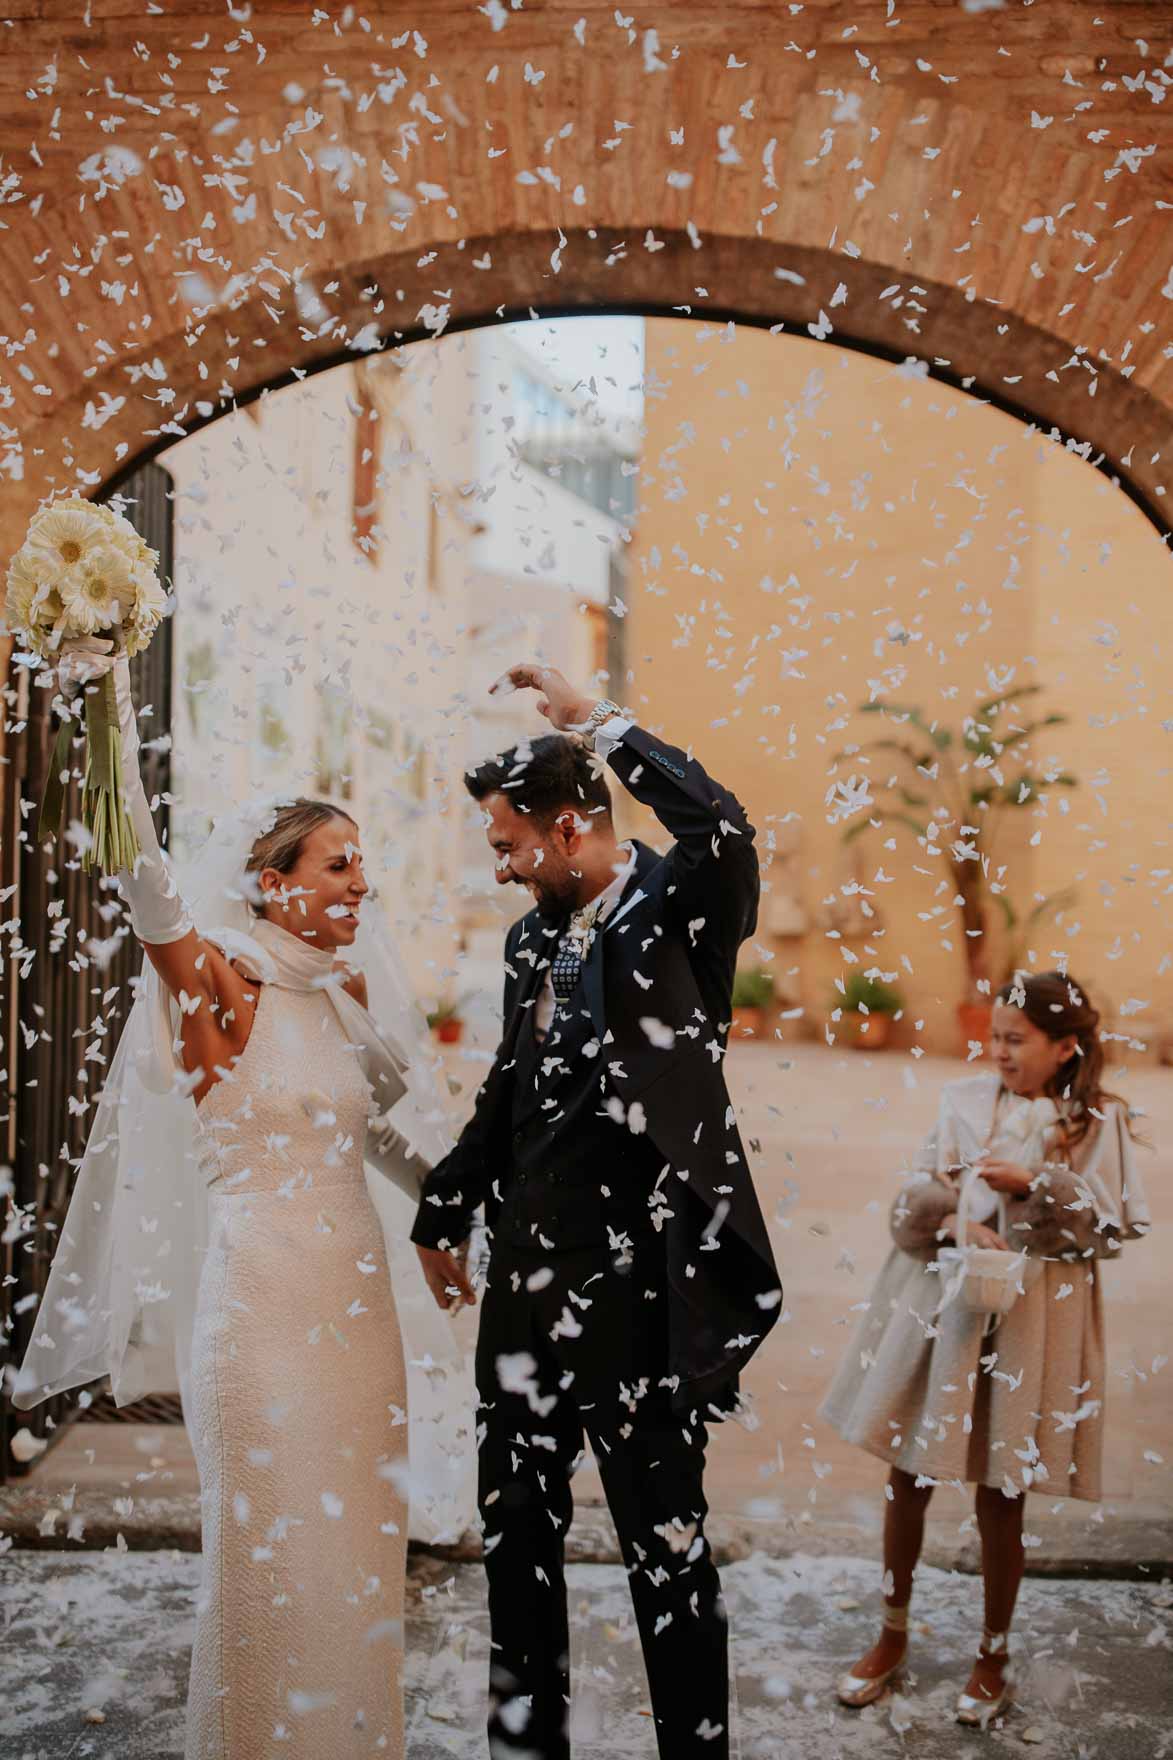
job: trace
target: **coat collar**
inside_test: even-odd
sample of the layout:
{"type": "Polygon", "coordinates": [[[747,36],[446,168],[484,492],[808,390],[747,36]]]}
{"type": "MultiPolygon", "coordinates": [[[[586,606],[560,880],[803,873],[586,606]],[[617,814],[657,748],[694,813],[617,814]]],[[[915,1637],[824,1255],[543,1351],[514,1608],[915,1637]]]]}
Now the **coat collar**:
{"type": "Polygon", "coordinates": [[[980,1142],[984,1142],[993,1125],[995,1104],[1002,1085],[1000,1076],[992,1072],[983,1072],[948,1083],[945,1091],[954,1115],[963,1122],[980,1142]]]}
{"type": "Polygon", "coordinates": [[[588,1007],[597,1037],[602,1041],[606,1032],[604,981],[605,947],[611,950],[607,957],[614,959],[621,939],[610,932],[628,916],[646,895],[643,882],[661,859],[653,849],[638,840],[633,840],[636,859],[619,901],[603,923],[601,932],[595,935],[584,966],[583,978],[588,1007]]]}
{"type": "Polygon", "coordinates": [[[609,932],[621,918],[635,906],[639,899],[645,896],[644,884],[651,872],[663,858],[653,849],[637,839],[631,839],[636,856],[631,873],[617,904],[607,917],[603,926],[605,933],[609,932]]]}
{"type": "Polygon", "coordinates": [[[512,1036],[520,1022],[526,1018],[545,978],[557,941],[557,935],[549,932],[556,926],[545,921],[535,907],[520,919],[518,942],[513,955],[522,973],[510,1020],[505,1023],[505,1037],[512,1036]]]}
{"type": "MultiPolygon", "coordinates": [[[[601,932],[594,934],[584,967],[584,985],[588,1006],[597,1036],[602,1040],[606,1031],[603,967],[605,945],[616,946],[617,938],[608,933],[646,897],[643,883],[662,858],[653,848],[633,838],[636,859],[618,902],[602,924],[601,932]]],[[[543,933],[551,927],[534,907],[521,920],[520,946],[533,949],[536,957],[532,965],[527,961],[527,970],[515,1004],[513,1022],[507,1023],[507,1030],[511,1030],[514,1022],[526,1012],[524,1005],[536,997],[547,973],[547,963],[554,950],[557,937],[543,933]]]]}

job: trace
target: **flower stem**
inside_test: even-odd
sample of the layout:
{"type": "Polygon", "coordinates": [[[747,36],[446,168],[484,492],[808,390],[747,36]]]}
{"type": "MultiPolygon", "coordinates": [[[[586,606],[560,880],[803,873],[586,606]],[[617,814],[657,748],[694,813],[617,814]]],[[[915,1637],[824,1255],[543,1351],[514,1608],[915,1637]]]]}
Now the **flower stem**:
{"type": "Polygon", "coordinates": [[[82,823],[92,838],[80,861],[83,872],[99,871],[110,875],[133,866],[139,852],[132,822],[127,814],[124,799],[122,757],[113,674],[107,673],[94,693],[87,693],[87,759],[81,811],[82,823]]]}

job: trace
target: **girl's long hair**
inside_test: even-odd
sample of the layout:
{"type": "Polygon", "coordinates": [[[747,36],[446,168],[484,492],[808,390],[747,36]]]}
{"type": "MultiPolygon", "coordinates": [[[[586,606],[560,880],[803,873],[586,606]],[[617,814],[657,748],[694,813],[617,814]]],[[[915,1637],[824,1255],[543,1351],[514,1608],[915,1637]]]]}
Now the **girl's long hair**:
{"type": "Polygon", "coordinates": [[[997,1003],[1021,1008],[1028,1021],[1054,1042],[1073,1035],[1077,1042],[1076,1048],[1047,1084],[1046,1092],[1064,1112],[1066,1121],[1066,1144],[1069,1149],[1085,1139],[1107,1102],[1114,1101],[1122,1107],[1130,1135],[1134,1135],[1127,1101],[1103,1087],[1104,1051],[1100,1033],[1100,1013],[1089,1000],[1086,990],[1072,978],[1058,971],[1038,973],[1019,972],[997,992],[997,1003]]]}

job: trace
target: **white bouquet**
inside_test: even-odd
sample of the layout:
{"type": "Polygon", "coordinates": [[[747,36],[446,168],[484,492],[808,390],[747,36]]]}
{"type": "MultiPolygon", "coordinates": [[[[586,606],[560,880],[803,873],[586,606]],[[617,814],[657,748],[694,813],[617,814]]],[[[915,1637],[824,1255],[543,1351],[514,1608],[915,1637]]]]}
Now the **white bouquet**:
{"type": "MultiPolygon", "coordinates": [[[[38,510],[7,571],[6,624],[28,650],[51,662],[64,640],[105,634],[131,657],[146,647],[166,612],[166,597],[158,577],[158,554],[145,543],[128,520],[109,507],[72,496],[55,499],[38,510]]],[[[91,839],[81,858],[84,871],[99,865],[107,874],[133,865],[138,854],[137,841],[123,801],[121,752],[112,674],[108,673],[86,692],[87,755],[80,818],[91,839]]],[[[75,722],[63,719],[53,750],[37,834],[41,841],[58,834],[75,722]]]]}

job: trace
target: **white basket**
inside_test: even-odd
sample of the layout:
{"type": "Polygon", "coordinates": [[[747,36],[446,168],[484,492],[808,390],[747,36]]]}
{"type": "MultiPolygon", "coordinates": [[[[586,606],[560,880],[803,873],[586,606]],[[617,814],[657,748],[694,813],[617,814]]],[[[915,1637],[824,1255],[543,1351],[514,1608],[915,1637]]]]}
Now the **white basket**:
{"type": "MultiPolygon", "coordinates": [[[[1031,1258],[1024,1252],[959,1244],[938,1250],[938,1263],[944,1286],[937,1313],[955,1301],[969,1312],[995,1317],[1004,1316],[1038,1279],[1042,1271],[1042,1262],[1031,1258]]],[[[960,1244],[967,1241],[971,1193],[977,1174],[969,1168],[963,1177],[957,1211],[957,1239],[960,1244]]],[[[1006,1212],[1004,1198],[998,1193],[998,1233],[1006,1237],[1006,1212]]]]}

